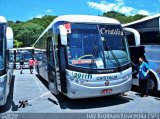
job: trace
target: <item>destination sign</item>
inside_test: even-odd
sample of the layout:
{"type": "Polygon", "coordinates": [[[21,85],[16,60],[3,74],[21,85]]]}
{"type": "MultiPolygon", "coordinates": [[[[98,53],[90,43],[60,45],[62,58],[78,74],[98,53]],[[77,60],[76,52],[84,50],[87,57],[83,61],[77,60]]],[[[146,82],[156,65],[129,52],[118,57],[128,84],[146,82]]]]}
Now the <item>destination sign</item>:
{"type": "Polygon", "coordinates": [[[111,35],[124,35],[122,30],[120,29],[115,29],[103,28],[104,27],[100,28],[100,33],[103,35],[108,35],[106,34],[111,35]]]}

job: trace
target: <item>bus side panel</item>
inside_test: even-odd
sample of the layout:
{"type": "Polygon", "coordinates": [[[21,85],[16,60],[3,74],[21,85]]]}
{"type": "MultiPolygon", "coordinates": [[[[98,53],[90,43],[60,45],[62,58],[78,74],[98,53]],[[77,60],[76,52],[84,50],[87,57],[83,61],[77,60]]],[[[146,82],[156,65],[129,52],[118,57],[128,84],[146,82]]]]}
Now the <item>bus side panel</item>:
{"type": "Polygon", "coordinates": [[[154,70],[150,72],[152,72],[152,73],[156,79],[155,80],[157,83],[157,87],[158,85],[157,89],[160,90],[160,84],[159,86],[160,82],[160,78],[159,80],[160,76],[160,59],[159,61],[160,53],[160,49],[159,51],[160,47],[160,46],[145,45],[145,52],[146,50],[145,54],[147,61],[148,59],[149,65],[151,70],[154,70]]]}
{"type": "Polygon", "coordinates": [[[42,55],[42,60],[38,62],[39,66],[38,64],[39,70],[39,72],[40,76],[41,76],[46,80],[48,81],[48,74],[47,73],[48,69],[48,65],[46,57],[46,53],[44,51],[42,55]]]}
{"type": "Polygon", "coordinates": [[[35,68],[39,76],[43,77],[46,81],[48,81],[48,77],[47,72],[48,68],[47,61],[46,56],[47,58],[46,53],[46,51],[42,49],[35,49],[35,68]]]}

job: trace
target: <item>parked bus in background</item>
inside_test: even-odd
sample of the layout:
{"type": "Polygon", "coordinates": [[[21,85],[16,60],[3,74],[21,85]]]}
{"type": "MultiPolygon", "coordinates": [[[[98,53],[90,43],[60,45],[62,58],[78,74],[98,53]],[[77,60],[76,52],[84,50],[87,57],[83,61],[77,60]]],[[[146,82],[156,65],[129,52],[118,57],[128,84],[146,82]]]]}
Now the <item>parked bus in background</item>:
{"type": "Polygon", "coordinates": [[[79,15],[66,15],[57,17],[45,30],[40,36],[37,40],[34,45],[35,49],[36,69],[39,75],[48,81],[48,86],[50,91],[56,95],[60,92],[72,99],[80,98],[84,98],[104,96],[119,94],[130,91],[132,83],[132,73],[131,62],[126,38],[124,34],[123,29],[119,21],[109,18],[97,16],[79,15]]]}
{"type": "Polygon", "coordinates": [[[19,69],[20,67],[20,61],[23,57],[24,63],[24,67],[22,68],[29,68],[29,67],[28,63],[30,58],[34,58],[34,48],[32,47],[21,47],[23,48],[18,48],[14,49],[16,50],[16,68],[19,69]]]}
{"type": "MultiPolygon", "coordinates": [[[[147,18],[124,25],[124,27],[130,27],[135,29],[139,32],[140,36],[140,45],[137,45],[134,40],[134,36],[133,34],[129,32],[127,33],[127,37],[130,48],[131,59],[134,64],[138,64],[138,59],[141,55],[141,57],[145,57],[146,62],[148,62],[150,69],[148,84],[148,88],[149,88],[151,94],[157,94],[160,92],[160,24],[159,24],[160,22],[158,22],[159,25],[154,25],[154,23],[152,19],[151,23],[153,24],[150,24],[149,19],[151,19],[151,17],[149,17],[147,18]],[[149,28],[143,28],[145,27],[151,27],[149,28]],[[143,21],[144,23],[144,24],[142,23],[143,21]]],[[[138,73],[137,69],[134,66],[133,68],[133,85],[139,85],[139,83],[136,76],[138,73]]],[[[157,16],[157,20],[159,20],[160,21],[160,20],[157,16]]],[[[156,20],[156,19],[154,19],[155,22],[156,20]]],[[[160,13],[159,16],[160,18],[160,13]]]]}
{"type": "Polygon", "coordinates": [[[6,17],[0,16],[0,106],[2,106],[6,104],[7,98],[9,93],[10,87],[11,82],[13,73],[13,65],[9,65],[9,50],[7,49],[12,48],[13,48],[13,32],[11,28],[7,26],[7,22],[5,18],[6,17]]]}

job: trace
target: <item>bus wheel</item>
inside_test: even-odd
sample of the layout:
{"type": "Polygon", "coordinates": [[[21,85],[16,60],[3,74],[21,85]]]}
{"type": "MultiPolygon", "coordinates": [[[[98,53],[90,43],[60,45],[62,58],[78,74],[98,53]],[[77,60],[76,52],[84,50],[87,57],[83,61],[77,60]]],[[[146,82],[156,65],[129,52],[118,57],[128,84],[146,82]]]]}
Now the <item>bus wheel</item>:
{"type": "Polygon", "coordinates": [[[148,82],[147,86],[148,85],[149,94],[154,95],[158,95],[157,84],[155,77],[151,76],[153,77],[149,78],[148,82]]]}

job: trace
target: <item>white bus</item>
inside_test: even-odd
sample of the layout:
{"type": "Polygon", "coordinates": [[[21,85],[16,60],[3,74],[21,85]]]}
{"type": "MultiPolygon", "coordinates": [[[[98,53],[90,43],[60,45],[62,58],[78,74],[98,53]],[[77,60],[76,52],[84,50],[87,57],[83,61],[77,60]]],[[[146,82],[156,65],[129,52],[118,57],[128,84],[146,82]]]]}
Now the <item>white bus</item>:
{"type": "Polygon", "coordinates": [[[63,15],[65,16],[60,16],[53,20],[53,21],[45,30],[40,36],[37,40],[34,45],[35,49],[36,69],[39,75],[48,81],[48,87],[51,92],[57,95],[61,92],[69,98],[74,99],[81,98],[98,97],[103,96],[114,95],[130,91],[132,84],[132,72],[130,56],[129,54],[127,41],[122,27],[119,21],[109,18],[97,16],[79,15],[63,15]]]}
{"type": "Polygon", "coordinates": [[[11,28],[9,27],[7,27],[7,23],[6,19],[2,16],[0,16],[0,106],[2,106],[6,104],[7,98],[9,93],[11,81],[13,73],[13,65],[9,65],[9,58],[10,56],[9,57],[10,52],[9,52],[8,48],[13,48],[13,32],[11,28]]]}
{"type": "Polygon", "coordinates": [[[15,56],[16,68],[19,69],[20,69],[20,61],[23,57],[24,63],[23,69],[24,68],[29,68],[29,67],[28,63],[30,58],[34,58],[34,48],[32,47],[24,47],[20,48],[15,48],[16,54],[15,52],[15,56]]]}

